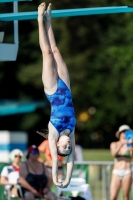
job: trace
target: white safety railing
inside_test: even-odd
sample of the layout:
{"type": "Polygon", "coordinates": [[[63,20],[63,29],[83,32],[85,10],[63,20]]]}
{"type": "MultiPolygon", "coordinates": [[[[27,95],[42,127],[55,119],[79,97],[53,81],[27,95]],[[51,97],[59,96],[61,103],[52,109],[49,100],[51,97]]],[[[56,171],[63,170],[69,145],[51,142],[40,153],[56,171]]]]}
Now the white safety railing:
{"type": "MultiPolygon", "coordinates": [[[[75,165],[79,165],[83,166],[84,165],[88,165],[88,169],[89,183],[88,181],[90,188],[93,198],[93,200],[109,200],[110,198],[110,184],[114,162],[108,161],[84,161],[82,162],[75,162],[75,165]]],[[[122,190],[120,190],[118,198],[118,200],[123,200],[122,190]]],[[[130,194],[130,199],[133,199],[133,183],[132,186],[130,194]]],[[[132,165],[133,167],[133,162],[132,165]]]]}

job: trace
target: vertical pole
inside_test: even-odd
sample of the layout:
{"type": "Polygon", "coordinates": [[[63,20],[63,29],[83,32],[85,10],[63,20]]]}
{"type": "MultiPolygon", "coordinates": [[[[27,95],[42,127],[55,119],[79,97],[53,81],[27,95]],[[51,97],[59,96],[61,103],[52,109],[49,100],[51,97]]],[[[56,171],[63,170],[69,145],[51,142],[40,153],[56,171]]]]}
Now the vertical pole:
{"type": "Polygon", "coordinates": [[[107,199],[110,199],[110,177],[111,177],[110,173],[111,169],[111,165],[107,165],[107,169],[106,167],[107,173],[107,199]]]}
{"type": "MultiPolygon", "coordinates": [[[[18,20],[14,20],[14,42],[18,53],[18,44],[19,42],[18,39],[19,41],[18,36],[18,20]]],[[[14,13],[17,13],[18,11],[18,2],[16,1],[14,2],[13,3],[13,7],[14,13]]]]}
{"type": "Polygon", "coordinates": [[[100,178],[99,174],[100,172],[99,165],[94,165],[94,166],[96,169],[95,173],[96,171],[95,178],[95,196],[97,200],[99,199],[100,192],[99,194],[100,189],[99,176],[100,178]]]}
{"type": "Polygon", "coordinates": [[[7,192],[8,190],[8,200],[11,200],[10,192],[10,188],[8,188],[7,192]]]}
{"type": "Polygon", "coordinates": [[[106,174],[105,167],[106,166],[102,165],[102,199],[105,200],[106,200],[106,174]]]}

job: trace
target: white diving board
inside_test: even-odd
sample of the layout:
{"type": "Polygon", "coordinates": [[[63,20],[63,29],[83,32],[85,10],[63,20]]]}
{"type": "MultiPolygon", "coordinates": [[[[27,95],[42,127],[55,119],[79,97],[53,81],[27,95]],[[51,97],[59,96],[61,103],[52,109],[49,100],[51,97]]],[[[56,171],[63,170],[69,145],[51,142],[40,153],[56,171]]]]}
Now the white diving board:
{"type": "MultiPolygon", "coordinates": [[[[95,15],[100,14],[109,14],[122,13],[133,12],[133,6],[112,6],[110,7],[102,7],[90,8],[72,9],[56,10],[52,10],[52,18],[64,17],[75,16],[95,15]]],[[[30,20],[37,19],[37,11],[34,11],[30,12],[26,12],[10,13],[0,14],[0,21],[5,21],[22,20],[30,20]]]]}

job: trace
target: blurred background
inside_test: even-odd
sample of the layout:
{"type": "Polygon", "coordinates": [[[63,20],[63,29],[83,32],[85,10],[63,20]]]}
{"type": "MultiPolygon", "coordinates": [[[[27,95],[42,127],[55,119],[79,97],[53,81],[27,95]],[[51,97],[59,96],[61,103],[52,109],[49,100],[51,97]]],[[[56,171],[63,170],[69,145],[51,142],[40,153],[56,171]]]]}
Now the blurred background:
{"type": "MultiPolygon", "coordinates": [[[[115,134],[121,124],[128,124],[132,129],[133,119],[133,13],[120,13],[122,14],[96,15],[58,18],[53,18],[53,27],[57,44],[68,67],[71,81],[71,87],[77,123],[75,134],[77,144],[81,145],[83,152],[83,157],[84,161],[100,161],[100,163],[87,162],[84,166],[87,166],[87,178],[88,176],[88,165],[89,167],[89,177],[92,193],[96,200],[99,200],[99,195],[103,194],[103,199],[106,200],[105,196],[109,196],[109,180],[111,168],[113,164],[113,158],[110,153],[110,142],[116,141],[115,134]]],[[[18,147],[25,152],[30,144],[34,144],[39,145],[43,140],[42,136],[37,135],[36,131],[42,129],[47,129],[50,116],[50,105],[44,94],[42,79],[42,57],[39,45],[38,36],[38,27],[37,20],[22,20],[18,21],[19,44],[17,57],[16,61],[0,61],[0,151],[4,151],[4,148],[9,151],[18,147]],[[2,145],[6,140],[6,146],[2,145]]],[[[133,6],[132,0],[110,0],[63,0],[59,1],[51,0],[53,10],[83,8],[111,6],[124,6],[126,5],[133,6]]],[[[18,12],[37,11],[37,7],[43,1],[38,0],[18,2],[18,12]]],[[[7,28],[7,35],[5,35],[3,43],[11,43],[14,37],[11,33],[14,27],[10,24],[7,28]]],[[[7,2],[7,8],[12,12],[12,4],[7,2]]],[[[0,22],[0,31],[3,31],[3,22],[0,22]]],[[[3,5],[0,3],[0,12],[3,12],[3,5]]],[[[45,0],[47,4],[51,1],[45,0]]]]}
{"type": "MultiPolygon", "coordinates": [[[[133,119],[133,74],[133,24],[133,13],[125,13],[121,14],[100,15],[57,18],[53,18],[53,27],[57,44],[68,67],[71,81],[71,87],[77,122],[76,127],[76,142],[81,145],[84,149],[105,149],[109,151],[110,143],[116,140],[115,133],[121,124],[127,124],[132,127],[133,119]]],[[[28,133],[28,145],[33,144],[39,145],[42,141],[42,138],[36,134],[35,130],[46,129],[49,121],[50,113],[50,106],[44,94],[41,76],[42,70],[42,57],[38,40],[38,27],[37,20],[23,20],[18,22],[19,28],[19,47],[16,61],[0,62],[0,98],[1,102],[5,101],[44,101],[45,105],[37,108],[32,112],[4,115],[0,115],[0,130],[17,131],[23,131],[28,133]]],[[[117,1],[111,0],[81,0],[67,0],[57,1],[51,0],[53,10],[79,8],[110,6],[114,6],[132,5],[132,0],[127,0],[126,3],[122,0],[117,1]]],[[[38,6],[42,1],[38,0],[30,2],[19,2],[18,7],[18,12],[37,11],[38,6]]],[[[50,2],[46,0],[47,5],[50,2]]]]}

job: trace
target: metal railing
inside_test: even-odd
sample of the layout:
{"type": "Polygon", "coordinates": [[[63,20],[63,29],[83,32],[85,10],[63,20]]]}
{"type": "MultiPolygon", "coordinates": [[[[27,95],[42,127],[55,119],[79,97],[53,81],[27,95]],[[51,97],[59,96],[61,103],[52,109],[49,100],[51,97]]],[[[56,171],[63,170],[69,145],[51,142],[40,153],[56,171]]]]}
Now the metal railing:
{"type": "MultiPolygon", "coordinates": [[[[76,178],[76,176],[81,177],[86,179],[90,187],[90,190],[92,194],[93,200],[109,200],[110,198],[110,184],[114,162],[108,161],[84,161],[82,162],[75,162],[75,168],[73,174],[76,178]]],[[[130,200],[133,200],[133,183],[132,186],[130,194],[130,200]]],[[[119,195],[117,200],[123,200],[122,191],[120,191],[119,195]]],[[[132,169],[133,167],[133,161],[132,163],[132,169]]]]}
{"type": "MultiPolygon", "coordinates": [[[[93,198],[93,200],[109,200],[110,198],[110,184],[114,162],[108,161],[84,161],[82,162],[75,162],[75,165],[79,165],[83,166],[84,165],[88,165],[88,182],[90,186],[91,191],[93,198]]],[[[121,189],[118,196],[118,200],[123,200],[122,190],[121,189]]],[[[132,186],[130,194],[130,199],[133,199],[133,183],[132,186]]],[[[133,167],[133,162],[132,165],[133,167]]]]}

